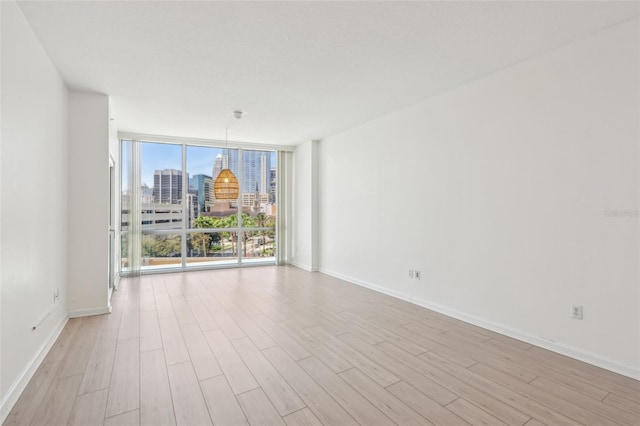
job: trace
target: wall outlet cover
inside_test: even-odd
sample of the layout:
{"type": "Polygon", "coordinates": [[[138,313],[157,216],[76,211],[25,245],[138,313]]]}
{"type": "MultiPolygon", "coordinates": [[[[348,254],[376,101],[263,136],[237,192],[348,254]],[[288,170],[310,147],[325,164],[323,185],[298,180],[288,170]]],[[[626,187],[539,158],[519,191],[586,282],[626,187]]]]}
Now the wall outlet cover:
{"type": "Polygon", "coordinates": [[[582,320],[583,318],[583,307],[580,305],[571,305],[570,310],[570,312],[571,318],[576,319],[582,320]]]}

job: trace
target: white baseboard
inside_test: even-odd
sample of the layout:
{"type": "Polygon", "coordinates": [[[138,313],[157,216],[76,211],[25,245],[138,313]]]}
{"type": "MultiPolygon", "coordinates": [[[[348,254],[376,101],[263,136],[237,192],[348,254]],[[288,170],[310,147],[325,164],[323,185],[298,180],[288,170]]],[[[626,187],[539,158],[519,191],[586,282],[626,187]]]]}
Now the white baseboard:
{"type": "Polygon", "coordinates": [[[68,316],[70,318],[75,318],[87,316],[97,315],[109,313],[111,312],[111,307],[109,304],[108,306],[102,307],[84,309],[80,309],[69,311],[68,316]]]}
{"type": "Polygon", "coordinates": [[[411,297],[403,293],[380,286],[369,283],[365,281],[354,278],[337,272],[323,268],[320,268],[320,272],[334,277],[363,287],[368,288],[383,294],[387,295],[406,301],[411,302],[411,297]]]}
{"type": "Polygon", "coordinates": [[[640,371],[629,366],[603,358],[595,354],[587,352],[565,344],[546,339],[506,326],[477,317],[437,304],[418,298],[413,298],[412,303],[443,314],[497,333],[523,341],[531,344],[587,363],[640,381],[640,371]]]}
{"type": "Polygon", "coordinates": [[[49,351],[61,333],[69,318],[65,316],[59,322],[53,329],[44,343],[29,362],[9,389],[0,404],[0,425],[4,422],[17,401],[49,351]]]}
{"type": "Polygon", "coordinates": [[[318,272],[319,269],[316,266],[315,268],[308,265],[299,263],[294,261],[290,262],[291,265],[299,268],[309,272],[318,272]]]}
{"type": "Polygon", "coordinates": [[[502,334],[569,357],[640,381],[640,370],[631,366],[607,359],[597,355],[558,342],[554,342],[501,324],[496,323],[437,304],[380,286],[376,285],[320,267],[320,272],[343,280],[423,307],[480,327],[502,334]]]}

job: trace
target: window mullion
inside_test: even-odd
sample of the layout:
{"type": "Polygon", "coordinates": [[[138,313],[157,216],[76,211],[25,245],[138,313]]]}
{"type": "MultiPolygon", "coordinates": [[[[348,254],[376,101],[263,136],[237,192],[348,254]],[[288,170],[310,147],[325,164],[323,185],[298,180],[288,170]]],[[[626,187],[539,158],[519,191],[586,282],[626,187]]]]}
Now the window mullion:
{"type": "Polygon", "coordinates": [[[186,168],[186,144],[182,144],[182,178],[181,182],[182,186],[182,213],[181,244],[181,262],[182,270],[186,270],[186,257],[187,253],[186,234],[186,229],[191,227],[187,226],[188,214],[190,209],[188,193],[188,180],[186,168]]]}
{"type": "Polygon", "coordinates": [[[244,234],[242,230],[242,200],[243,178],[243,163],[242,165],[243,150],[240,148],[238,148],[238,176],[237,176],[239,184],[240,191],[238,192],[237,209],[237,221],[238,225],[237,240],[236,244],[238,253],[238,264],[241,265],[243,260],[242,257],[242,248],[239,244],[244,244],[243,240],[244,234]]]}

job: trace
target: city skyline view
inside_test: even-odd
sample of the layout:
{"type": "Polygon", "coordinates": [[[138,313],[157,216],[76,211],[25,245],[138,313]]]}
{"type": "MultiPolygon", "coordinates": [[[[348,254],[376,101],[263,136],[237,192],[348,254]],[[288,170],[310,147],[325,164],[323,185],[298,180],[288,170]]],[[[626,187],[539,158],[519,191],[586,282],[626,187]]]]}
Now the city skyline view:
{"type": "Polygon", "coordinates": [[[245,262],[272,262],[276,247],[275,224],[277,210],[275,202],[275,184],[277,177],[277,165],[274,151],[225,148],[122,140],[122,168],[123,184],[121,190],[121,263],[125,269],[129,267],[132,256],[140,261],[142,269],[173,268],[195,265],[234,264],[245,262]],[[235,173],[241,188],[237,201],[215,200],[214,183],[217,173],[227,167],[235,173]],[[129,248],[134,247],[132,230],[137,226],[141,233],[138,249],[130,253],[129,248]],[[131,173],[140,173],[140,186],[131,187],[126,178],[131,173]],[[136,143],[140,150],[136,165],[131,161],[136,143]],[[131,199],[140,201],[140,208],[132,209],[131,199]]]}
{"type": "MultiPolygon", "coordinates": [[[[142,160],[141,175],[141,183],[151,188],[153,187],[154,176],[155,170],[162,170],[171,169],[182,170],[181,151],[181,145],[160,143],[152,143],[146,142],[141,145],[141,156],[142,160]]],[[[212,177],[212,173],[215,159],[218,154],[227,155],[227,149],[222,147],[187,146],[187,172],[190,178],[198,174],[202,174],[212,177]]],[[[270,152],[270,160],[271,168],[275,168],[275,150],[270,152]]],[[[127,186],[127,176],[123,173],[123,187],[127,186]]],[[[233,147],[228,150],[233,151],[233,147]]]]}

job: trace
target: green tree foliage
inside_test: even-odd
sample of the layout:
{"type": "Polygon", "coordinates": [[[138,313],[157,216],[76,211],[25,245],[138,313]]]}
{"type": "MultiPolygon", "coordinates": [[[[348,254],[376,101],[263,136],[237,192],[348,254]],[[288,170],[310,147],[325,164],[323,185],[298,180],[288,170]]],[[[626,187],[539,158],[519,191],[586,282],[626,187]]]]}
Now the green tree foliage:
{"type": "Polygon", "coordinates": [[[264,227],[267,220],[267,215],[263,213],[260,213],[256,216],[255,221],[256,222],[258,227],[264,227]]]}
{"type": "MultiPolygon", "coordinates": [[[[256,217],[257,226],[260,227],[265,227],[265,223],[266,223],[268,219],[267,215],[263,213],[259,213],[256,217]]],[[[261,237],[258,239],[260,246],[260,251],[261,255],[265,252],[264,247],[264,245],[266,241],[265,235],[266,235],[265,231],[259,231],[258,234],[261,237]]]]}
{"type": "MultiPolygon", "coordinates": [[[[234,214],[218,219],[217,228],[238,228],[238,218],[236,214],[234,214]]],[[[223,237],[229,239],[231,243],[232,251],[233,255],[237,254],[237,231],[232,231],[223,233],[223,237]]],[[[242,218],[242,227],[255,227],[256,224],[253,218],[246,213],[242,213],[241,220],[242,218]]],[[[249,233],[244,231],[244,241],[246,242],[249,237],[249,233]]],[[[245,256],[246,254],[246,243],[245,245],[245,256]]]]}
{"type": "MultiPolygon", "coordinates": [[[[225,248],[231,248],[232,255],[238,255],[238,231],[232,230],[219,232],[191,232],[190,237],[190,248],[196,249],[203,257],[214,251],[220,250],[224,254],[225,248]]],[[[142,257],[175,257],[181,255],[181,238],[179,234],[142,234],[142,257]]],[[[264,256],[267,237],[273,233],[269,231],[253,231],[249,229],[275,226],[275,218],[261,213],[254,217],[242,212],[241,218],[243,231],[241,232],[245,257],[247,253],[247,242],[256,235],[260,237],[259,242],[261,250],[264,256]]],[[[215,229],[238,228],[238,216],[235,214],[220,218],[205,216],[200,216],[192,221],[192,227],[196,229],[215,229]]],[[[123,237],[122,244],[122,252],[127,253],[127,240],[123,237]]]]}
{"type": "Polygon", "coordinates": [[[142,234],[142,257],[173,257],[180,256],[181,250],[181,239],[179,234],[142,234]]]}
{"type": "MultiPolygon", "coordinates": [[[[199,233],[192,233],[190,236],[192,246],[198,248],[205,257],[207,256],[207,252],[211,250],[211,245],[213,244],[217,245],[221,242],[221,237],[220,233],[208,233],[203,232],[199,233]]],[[[193,228],[217,228],[221,227],[221,221],[217,218],[206,216],[200,216],[192,222],[193,228]]]]}
{"type": "Polygon", "coordinates": [[[219,219],[213,217],[207,216],[198,216],[192,223],[193,228],[214,228],[219,227],[218,224],[219,219]]]}

